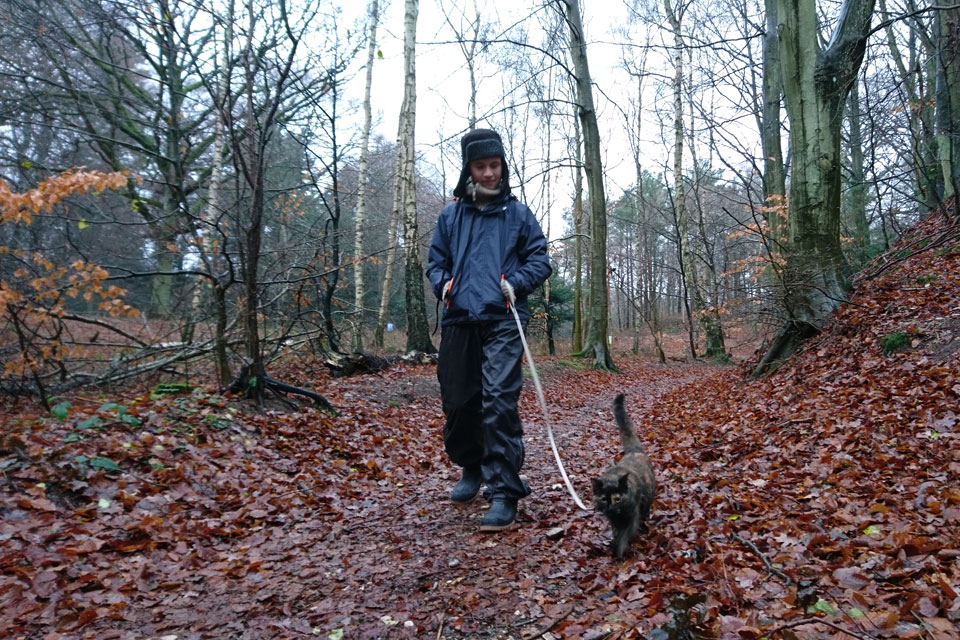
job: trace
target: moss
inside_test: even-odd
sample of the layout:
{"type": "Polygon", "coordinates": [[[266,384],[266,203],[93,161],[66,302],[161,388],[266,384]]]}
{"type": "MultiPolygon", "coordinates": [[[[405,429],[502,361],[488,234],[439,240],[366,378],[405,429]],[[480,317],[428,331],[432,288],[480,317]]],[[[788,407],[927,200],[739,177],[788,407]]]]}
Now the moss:
{"type": "Polygon", "coordinates": [[[557,364],[578,370],[587,370],[591,366],[585,361],[559,360],[557,364]]]}
{"type": "Polygon", "coordinates": [[[895,332],[886,336],[881,339],[881,347],[884,354],[889,355],[906,347],[908,343],[908,337],[906,333],[902,332],[895,332]]]}

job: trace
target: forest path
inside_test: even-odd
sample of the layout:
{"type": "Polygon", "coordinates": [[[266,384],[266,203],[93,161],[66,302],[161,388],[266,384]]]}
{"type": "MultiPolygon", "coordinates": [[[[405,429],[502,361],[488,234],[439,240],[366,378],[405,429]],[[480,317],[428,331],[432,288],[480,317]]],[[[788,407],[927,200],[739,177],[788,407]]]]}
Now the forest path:
{"type": "MultiPolygon", "coordinates": [[[[406,374],[397,380],[355,379],[343,398],[362,398],[366,410],[402,409],[396,416],[407,424],[407,432],[429,431],[428,441],[386,443],[382,453],[390,480],[345,504],[344,516],[308,554],[312,571],[325,578],[312,581],[298,599],[297,613],[325,634],[342,629],[345,637],[531,637],[537,636],[573,611],[572,601],[583,596],[581,582],[612,562],[607,555],[608,527],[602,517],[578,509],[564,487],[546,436],[543,417],[528,375],[519,406],[525,427],[526,461],[523,472],[534,493],[522,502],[516,528],[497,534],[483,534],[477,529],[487,504],[481,497],[464,506],[452,504],[447,497],[460,472],[442,455],[442,418],[433,370],[406,374]]],[[[645,427],[644,413],[664,393],[723,372],[712,366],[623,361],[621,374],[577,370],[578,362],[549,359],[538,365],[566,472],[583,501],[590,506],[590,479],[612,463],[620,449],[610,409],[615,393],[623,392],[641,438],[645,427]]],[[[656,443],[650,443],[650,455],[657,460],[656,443]]]]}

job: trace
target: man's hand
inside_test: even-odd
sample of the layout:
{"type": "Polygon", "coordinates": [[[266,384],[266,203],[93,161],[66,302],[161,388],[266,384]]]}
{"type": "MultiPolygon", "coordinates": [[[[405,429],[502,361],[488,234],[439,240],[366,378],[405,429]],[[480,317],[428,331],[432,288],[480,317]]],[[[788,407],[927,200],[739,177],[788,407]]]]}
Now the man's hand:
{"type": "Polygon", "coordinates": [[[453,278],[452,278],[444,284],[442,291],[441,301],[446,302],[453,282],[453,278]]]}
{"type": "Polygon", "coordinates": [[[506,279],[502,277],[500,283],[500,287],[503,294],[509,303],[515,305],[515,292],[513,286],[506,279]]]}

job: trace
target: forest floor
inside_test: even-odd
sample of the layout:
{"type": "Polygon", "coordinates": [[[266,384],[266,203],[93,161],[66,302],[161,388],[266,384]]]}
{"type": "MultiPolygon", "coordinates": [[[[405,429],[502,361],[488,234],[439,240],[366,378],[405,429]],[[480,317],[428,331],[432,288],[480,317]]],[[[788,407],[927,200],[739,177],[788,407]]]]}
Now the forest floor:
{"type": "Polygon", "coordinates": [[[115,392],[75,397],[48,415],[29,402],[4,399],[0,454],[0,637],[29,639],[374,638],[651,638],[656,640],[794,638],[960,638],[960,230],[931,217],[858,276],[851,298],[822,334],[765,380],[748,380],[749,368],[673,362],[663,365],[617,352],[618,373],[593,371],[571,358],[537,358],[564,465],[583,501],[589,501],[589,482],[620,454],[609,405],[620,391],[657,470],[660,485],[647,532],[637,536],[623,560],[609,558],[610,529],[600,515],[577,508],[562,483],[544,434],[544,421],[529,383],[520,400],[528,447],[524,471],[534,493],[521,503],[518,527],[496,535],[478,532],[484,500],[457,507],[446,499],[459,474],[442,453],[442,416],[433,366],[396,365],[381,374],[332,379],[320,362],[287,360],[270,374],[325,394],[340,415],[276,404],[263,416],[201,387],[186,393],[115,392]]]}

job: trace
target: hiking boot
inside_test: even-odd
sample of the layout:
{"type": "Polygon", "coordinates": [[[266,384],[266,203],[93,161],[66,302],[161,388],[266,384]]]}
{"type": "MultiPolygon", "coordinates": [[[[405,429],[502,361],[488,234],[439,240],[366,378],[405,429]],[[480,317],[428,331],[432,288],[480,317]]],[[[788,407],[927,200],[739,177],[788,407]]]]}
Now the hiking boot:
{"type": "Polygon", "coordinates": [[[483,532],[495,532],[504,530],[510,527],[515,521],[517,509],[517,501],[512,499],[501,496],[495,496],[492,501],[489,509],[482,519],[480,529],[483,532]]]}
{"type": "Polygon", "coordinates": [[[479,468],[469,468],[465,467],[461,478],[453,489],[450,495],[450,500],[456,503],[464,503],[469,502],[475,498],[479,491],[482,479],[482,475],[479,468]]]}

